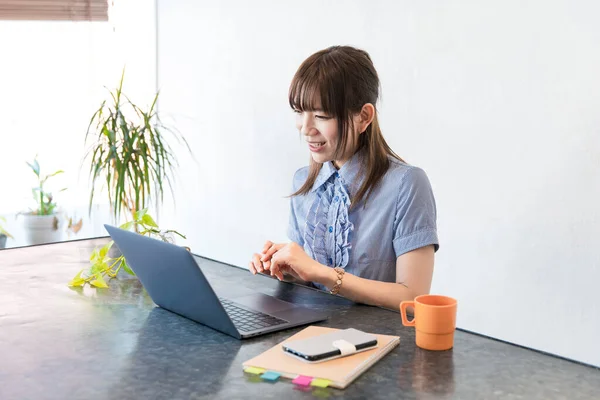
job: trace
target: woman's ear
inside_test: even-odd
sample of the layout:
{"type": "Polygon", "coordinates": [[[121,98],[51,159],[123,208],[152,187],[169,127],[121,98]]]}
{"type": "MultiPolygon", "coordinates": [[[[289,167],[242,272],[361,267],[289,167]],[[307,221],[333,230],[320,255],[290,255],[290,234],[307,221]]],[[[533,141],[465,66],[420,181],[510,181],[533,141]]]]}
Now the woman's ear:
{"type": "Polygon", "coordinates": [[[358,120],[359,134],[365,132],[368,127],[372,122],[375,116],[375,107],[370,103],[366,103],[362,108],[358,116],[358,120]]]}

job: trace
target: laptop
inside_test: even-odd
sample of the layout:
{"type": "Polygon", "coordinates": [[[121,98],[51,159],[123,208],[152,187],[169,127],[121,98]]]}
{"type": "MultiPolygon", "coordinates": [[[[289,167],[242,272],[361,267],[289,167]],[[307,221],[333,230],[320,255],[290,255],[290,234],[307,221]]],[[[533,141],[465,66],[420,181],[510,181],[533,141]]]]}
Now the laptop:
{"type": "Polygon", "coordinates": [[[158,306],[238,339],[243,339],[328,319],[327,314],[277,299],[272,296],[257,292],[241,296],[225,297],[218,297],[198,265],[193,255],[185,248],[108,225],[104,225],[110,235],[152,299],[158,306]]]}

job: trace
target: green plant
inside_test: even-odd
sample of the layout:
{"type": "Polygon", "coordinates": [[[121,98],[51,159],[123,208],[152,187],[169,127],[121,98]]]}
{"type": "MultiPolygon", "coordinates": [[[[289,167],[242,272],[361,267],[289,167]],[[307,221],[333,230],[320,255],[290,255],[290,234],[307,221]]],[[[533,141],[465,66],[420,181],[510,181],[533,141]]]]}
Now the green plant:
{"type": "Polygon", "coordinates": [[[4,235],[10,238],[14,238],[13,237],[10,233],[6,231],[2,225],[2,223],[6,223],[6,219],[5,218],[0,216],[0,235],[4,235]]]}
{"type": "MultiPolygon", "coordinates": [[[[104,277],[115,278],[121,269],[131,275],[135,275],[128,265],[123,255],[116,258],[111,258],[108,254],[110,249],[113,245],[115,241],[111,241],[104,246],[93,251],[90,257],[90,267],[86,270],[82,269],[68,284],[68,286],[75,287],[83,286],[87,283],[98,288],[106,288],[109,287],[104,277]]],[[[134,220],[121,225],[121,229],[129,230],[136,225],[142,228],[140,234],[159,238],[164,241],[169,242],[173,242],[171,234],[175,234],[185,239],[185,236],[176,231],[172,230],[161,231],[151,216],[147,212],[146,208],[135,213],[134,220]]]]}
{"type": "MultiPolygon", "coordinates": [[[[90,158],[90,167],[89,172],[92,182],[89,205],[90,213],[97,183],[101,182],[107,191],[113,214],[118,221],[123,208],[133,217],[137,211],[148,207],[151,198],[157,206],[163,201],[164,189],[167,184],[173,193],[171,178],[175,168],[178,164],[164,134],[169,132],[179,143],[183,143],[191,154],[189,146],[184,137],[162,123],[156,110],[159,93],[156,93],[148,110],[144,110],[136,105],[123,93],[124,70],[118,88],[110,92],[112,103],[102,102],[91,118],[84,143],[92,142],[84,160],[90,158]]],[[[135,231],[139,229],[134,225],[135,231]]]]}
{"type": "MultiPolygon", "coordinates": [[[[40,215],[52,215],[56,207],[56,203],[54,202],[52,193],[48,192],[44,189],[44,185],[48,179],[59,174],[61,174],[65,171],[59,170],[49,175],[41,176],[40,166],[37,160],[37,155],[31,163],[27,162],[27,164],[33,171],[37,177],[38,182],[38,186],[33,188],[32,191],[34,199],[37,204],[37,209],[32,211],[33,214],[40,215]]],[[[67,190],[64,187],[61,192],[67,190]]]]}

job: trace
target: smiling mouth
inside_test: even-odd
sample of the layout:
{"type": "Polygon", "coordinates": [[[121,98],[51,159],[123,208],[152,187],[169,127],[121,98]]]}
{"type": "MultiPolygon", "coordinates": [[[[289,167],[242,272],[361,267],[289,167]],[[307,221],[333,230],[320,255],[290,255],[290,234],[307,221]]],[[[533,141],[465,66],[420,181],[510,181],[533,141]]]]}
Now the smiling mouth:
{"type": "Polygon", "coordinates": [[[321,147],[326,143],[324,142],[308,142],[309,146],[316,148],[320,148],[321,147]]]}

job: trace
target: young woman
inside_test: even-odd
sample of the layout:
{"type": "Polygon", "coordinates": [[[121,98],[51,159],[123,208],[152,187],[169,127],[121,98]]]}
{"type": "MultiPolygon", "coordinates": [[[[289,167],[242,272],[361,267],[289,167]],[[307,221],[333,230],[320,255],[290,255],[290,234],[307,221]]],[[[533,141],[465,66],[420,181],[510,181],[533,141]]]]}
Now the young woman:
{"type": "Polygon", "coordinates": [[[433,273],[434,255],[439,246],[436,227],[436,204],[428,178],[422,169],[409,165],[393,152],[384,139],[377,120],[377,104],[380,84],[378,75],[367,52],[349,46],[335,46],[315,53],[303,62],[293,78],[289,92],[289,104],[296,114],[296,126],[306,140],[311,156],[310,165],[297,171],[293,178],[293,191],[288,232],[291,243],[266,243],[261,252],[253,255],[249,268],[252,273],[266,273],[283,280],[285,274],[361,303],[397,309],[400,302],[429,292],[433,273]]]}

